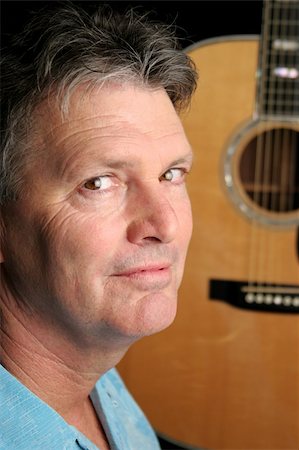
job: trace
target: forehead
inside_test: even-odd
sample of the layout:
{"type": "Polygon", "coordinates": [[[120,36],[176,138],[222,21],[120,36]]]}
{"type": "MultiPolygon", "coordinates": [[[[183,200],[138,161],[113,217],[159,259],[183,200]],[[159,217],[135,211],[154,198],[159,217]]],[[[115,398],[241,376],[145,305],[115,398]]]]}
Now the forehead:
{"type": "Polygon", "coordinates": [[[185,135],[181,122],[167,94],[163,89],[155,90],[132,86],[109,85],[89,92],[84,87],[74,92],[70,99],[67,117],[63,119],[58,107],[49,102],[43,105],[37,121],[37,131],[41,140],[39,147],[41,150],[36,161],[44,175],[55,174],[56,177],[63,177],[69,180],[84,172],[93,173],[99,165],[109,163],[116,165],[118,160],[137,166],[148,161],[162,163],[172,158],[179,159],[182,153],[190,153],[190,147],[185,135]]]}
{"type": "Polygon", "coordinates": [[[182,125],[168,96],[163,89],[156,90],[128,85],[109,85],[87,90],[84,86],[74,91],[69,100],[68,111],[64,117],[57,106],[50,101],[43,104],[39,113],[38,125],[42,136],[47,140],[62,140],[80,133],[88,136],[89,132],[97,131],[97,134],[105,136],[111,134],[115,136],[119,130],[121,136],[122,130],[127,134],[140,133],[157,138],[161,135],[183,133],[182,125]]]}

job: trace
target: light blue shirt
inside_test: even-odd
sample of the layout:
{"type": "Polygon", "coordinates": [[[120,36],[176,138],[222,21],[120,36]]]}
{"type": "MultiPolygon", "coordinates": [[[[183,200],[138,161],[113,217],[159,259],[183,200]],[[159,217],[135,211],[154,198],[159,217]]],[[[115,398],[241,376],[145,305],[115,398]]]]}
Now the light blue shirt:
{"type": "MultiPolygon", "coordinates": [[[[0,364],[0,450],[99,450],[95,445],[74,427],[69,425],[58,413],[29,390],[4,368],[0,364]]],[[[99,379],[90,396],[97,414],[106,433],[111,449],[116,450],[161,450],[155,433],[143,413],[127,390],[116,370],[112,369],[99,379]]]]}

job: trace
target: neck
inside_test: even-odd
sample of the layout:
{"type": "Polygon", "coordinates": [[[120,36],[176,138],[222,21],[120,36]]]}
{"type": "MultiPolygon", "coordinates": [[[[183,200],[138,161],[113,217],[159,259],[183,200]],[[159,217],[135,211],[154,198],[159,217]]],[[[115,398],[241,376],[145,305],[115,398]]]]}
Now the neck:
{"type": "Polygon", "coordinates": [[[50,324],[44,324],[33,314],[28,313],[16,306],[15,302],[2,302],[1,347],[1,362],[5,368],[41,399],[54,409],[69,423],[75,426],[83,419],[84,411],[83,405],[90,409],[89,395],[99,377],[116,365],[124,354],[127,348],[111,349],[108,345],[104,346],[96,345],[84,349],[80,348],[65,337],[57,334],[57,330],[52,330],[50,324]]]}

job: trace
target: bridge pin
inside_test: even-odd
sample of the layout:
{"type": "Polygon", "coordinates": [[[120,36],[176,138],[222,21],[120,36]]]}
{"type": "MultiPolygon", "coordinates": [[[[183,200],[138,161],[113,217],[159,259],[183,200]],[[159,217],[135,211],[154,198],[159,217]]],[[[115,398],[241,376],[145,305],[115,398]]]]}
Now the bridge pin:
{"type": "Polygon", "coordinates": [[[256,297],[256,303],[260,304],[263,303],[264,299],[264,295],[262,294],[257,294],[256,297]]]}
{"type": "Polygon", "coordinates": [[[292,298],[289,296],[284,296],[282,302],[285,306],[290,306],[292,303],[292,298]]]}
{"type": "Polygon", "coordinates": [[[266,304],[272,304],[273,300],[273,296],[271,294],[267,294],[266,296],[265,294],[265,300],[264,300],[266,304]]]}
{"type": "Polygon", "coordinates": [[[276,295],[274,298],[274,304],[279,305],[282,303],[282,296],[280,295],[276,295]]]}
{"type": "Polygon", "coordinates": [[[251,293],[247,293],[245,296],[245,301],[248,303],[253,303],[255,298],[253,297],[255,297],[254,294],[251,293]]]}
{"type": "Polygon", "coordinates": [[[294,297],[292,302],[293,306],[298,307],[299,305],[299,297],[294,297]]]}

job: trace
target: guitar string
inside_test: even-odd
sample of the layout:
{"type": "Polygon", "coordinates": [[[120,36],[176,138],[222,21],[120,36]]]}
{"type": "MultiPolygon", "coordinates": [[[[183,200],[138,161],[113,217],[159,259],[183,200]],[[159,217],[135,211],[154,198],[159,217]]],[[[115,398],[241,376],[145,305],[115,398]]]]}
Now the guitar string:
{"type": "MultiPolygon", "coordinates": [[[[273,214],[281,214],[289,212],[296,206],[295,201],[296,180],[297,144],[297,132],[292,127],[280,126],[267,130],[260,127],[257,131],[253,192],[253,202],[273,214]]],[[[265,12],[263,20],[264,29],[262,56],[269,55],[269,65],[264,58],[260,64],[262,71],[260,83],[260,93],[258,109],[265,117],[277,117],[292,113],[295,115],[297,105],[293,89],[288,80],[275,75],[273,72],[275,68],[284,67],[296,67],[299,54],[296,49],[290,50],[281,47],[274,49],[273,41],[269,40],[269,35],[281,42],[285,42],[292,37],[298,36],[299,21],[293,20],[292,13],[298,14],[298,1],[294,10],[284,3],[270,1],[265,7],[265,12]],[[290,51],[293,55],[293,62],[289,60],[290,51]],[[291,22],[291,31],[288,27],[291,22]],[[290,89],[286,89],[289,84],[290,89]]],[[[259,285],[261,280],[270,279],[275,280],[279,271],[280,260],[273,257],[273,233],[266,233],[265,229],[257,226],[256,221],[252,220],[249,270],[249,284],[259,285]]]]}
{"type": "MultiPolygon", "coordinates": [[[[295,129],[291,135],[290,147],[291,149],[290,169],[289,186],[289,191],[290,193],[288,201],[288,211],[296,211],[297,204],[296,199],[296,195],[299,195],[298,190],[299,186],[297,184],[297,179],[296,174],[298,170],[297,164],[298,155],[297,157],[298,147],[298,130],[296,133],[295,129]]],[[[298,219],[298,225],[299,223],[299,217],[298,219]]]]}
{"type": "MultiPolygon", "coordinates": [[[[275,129],[263,130],[258,134],[256,150],[256,161],[254,187],[254,202],[266,210],[270,210],[270,213],[279,213],[285,211],[286,188],[288,176],[288,169],[289,155],[285,154],[284,150],[289,148],[288,142],[290,133],[288,129],[275,129]],[[285,163],[283,159],[284,154],[287,159],[285,163]]],[[[265,33],[264,38],[266,53],[270,57],[269,66],[264,59],[262,66],[263,73],[262,90],[268,95],[261,95],[261,99],[264,99],[265,103],[263,104],[264,114],[274,116],[284,108],[283,96],[281,106],[277,102],[277,89],[280,83],[280,79],[273,76],[273,71],[275,67],[283,67],[288,65],[283,61],[285,53],[282,51],[272,52],[273,42],[269,37],[276,38],[280,37],[282,41],[288,37],[286,30],[288,20],[286,8],[281,10],[280,5],[272,3],[269,7],[264,28],[265,33]]],[[[257,254],[252,260],[253,268],[256,260],[257,286],[262,279],[269,281],[268,276],[275,280],[278,270],[277,266],[278,262],[273,256],[273,246],[271,240],[272,233],[266,233],[264,228],[258,227],[253,234],[255,238],[253,248],[256,248],[257,254]]],[[[249,278],[254,280],[254,275],[249,278]]]]}
{"type": "MultiPolygon", "coordinates": [[[[290,144],[291,153],[290,168],[290,172],[289,189],[290,193],[288,206],[289,210],[294,210],[296,207],[295,201],[296,189],[298,188],[296,179],[296,175],[297,151],[299,151],[297,148],[297,139],[298,133],[294,130],[291,135],[290,144]]],[[[299,1],[294,6],[294,13],[295,23],[292,27],[292,35],[299,37],[299,1]]],[[[294,50],[292,59],[291,66],[299,69],[299,51],[294,50]]],[[[294,88],[293,97],[293,112],[294,118],[296,115],[296,107],[295,90],[294,88]]],[[[294,80],[294,85],[296,85],[296,80],[294,80]]]]}
{"type": "MultiPolygon", "coordinates": [[[[299,149],[297,146],[298,142],[298,130],[294,129],[290,132],[289,143],[289,179],[290,180],[286,179],[286,185],[288,188],[288,198],[286,198],[286,203],[288,210],[294,212],[296,215],[296,207],[298,206],[296,203],[296,189],[298,189],[296,173],[299,170],[296,165],[297,161],[297,153],[299,149]]],[[[294,5],[294,10],[290,8],[289,16],[293,15],[294,20],[290,30],[291,34],[298,39],[299,35],[299,2],[297,1],[294,5]]],[[[291,55],[289,59],[289,66],[299,69],[299,50],[295,51],[291,55]]],[[[295,119],[296,116],[296,108],[298,108],[298,104],[295,97],[295,87],[297,82],[296,78],[292,80],[293,90],[293,99],[292,114],[295,119]]],[[[297,226],[299,226],[299,211],[297,211],[297,215],[298,219],[297,226]]]]}
{"type": "MultiPolygon", "coordinates": [[[[291,200],[294,194],[296,180],[294,170],[290,169],[294,166],[296,158],[295,139],[295,131],[290,127],[289,127],[283,131],[282,158],[281,165],[280,190],[281,194],[279,201],[279,212],[282,213],[287,212],[292,210],[292,204],[295,202],[291,200]]],[[[289,4],[286,10],[286,17],[284,23],[284,28],[289,27],[285,34],[286,38],[289,36],[296,36],[296,19],[296,11],[298,11],[299,2],[293,4],[289,4]]],[[[296,67],[296,51],[292,56],[292,52],[287,52],[286,50],[284,60],[280,67],[296,67]]],[[[295,115],[295,99],[293,94],[291,97],[292,102],[286,101],[286,96],[283,97],[282,104],[288,115],[295,115]]],[[[284,87],[293,81],[286,80],[284,87]]],[[[288,91],[292,92],[292,85],[288,91]]]]}
{"type": "MultiPolygon", "coordinates": [[[[259,77],[258,81],[259,85],[259,93],[258,116],[260,116],[263,108],[262,99],[264,98],[265,88],[264,80],[265,80],[264,72],[266,52],[267,46],[266,31],[269,25],[269,17],[270,7],[268,2],[264,2],[262,18],[262,29],[263,33],[260,40],[259,57],[259,77]]],[[[255,218],[251,220],[250,235],[250,245],[248,285],[250,291],[254,292],[254,286],[258,280],[257,279],[259,261],[258,254],[259,253],[256,249],[258,241],[258,230],[256,220],[255,218]]],[[[259,187],[261,183],[262,165],[261,153],[263,146],[263,141],[262,128],[260,123],[258,123],[257,130],[257,138],[255,142],[254,175],[252,186],[253,192],[252,198],[255,205],[259,203],[259,187]]]]}
{"type": "MultiPolygon", "coordinates": [[[[274,176],[272,184],[273,193],[271,201],[271,206],[270,210],[278,214],[285,214],[292,211],[295,204],[294,202],[296,178],[296,133],[290,124],[273,131],[274,138],[273,157],[274,176]]],[[[273,97],[271,108],[273,112],[282,116],[295,115],[295,100],[292,89],[291,80],[277,78],[276,87],[273,91],[273,97]]],[[[290,8],[288,3],[280,15],[282,17],[279,37],[282,43],[287,41],[292,36],[296,36],[296,28],[293,15],[297,11],[290,8]]],[[[292,54],[291,50],[283,49],[277,52],[278,55],[276,67],[295,67],[296,52],[292,54]]],[[[278,280],[281,274],[280,270],[281,261],[272,257],[274,270],[272,272],[273,280],[278,280]]],[[[273,247],[271,244],[272,253],[273,255],[273,247]]]]}
{"type": "Polygon", "coordinates": [[[283,136],[282,129],[277,129],[275,134],[274,141],[273,152],[272,175],[272,193],[270,207],[270,211],[278,211],[279,184],[279,178],[281,163],[280,155],[280,151],[283,145],[283,136]]]}
{"type": "MultiPolygon", "coordinates": [[[[273,136],[274,144],[273,146],[272,195],[270,207],[270,212],[279,215],[283,214],[286,210],[285,200],[287,193],[287,173],[289,165],[289,138],[290,134],[289,127],[281,125],[277,128],[273,130],[273,136]]],[[[287,82],[284,78],[279,76],[275,77],[274,69],[288,67],[289,63],[288,58],[288,51],[284,48],[278,48],[276,51],[277,55],[275,59],[275,64],[271,68],[274,81],[275,87],[271,93],[271,112],[273,116],[281,117],[287,114],[288,106],[286,91],[287,82]]],[[[277,21],[279,29],[275,36],[281,42],[286,42],[289,38],[290,34],[289,25],[289,12],[288,3],[284,3],[282,8],[278,1],[274,6],[280,18],[277,21]]],[[[271,242],[270,250],[272,263],[271,272],[272,279],[276,280],[280,279],[281,271],[281,262],[279,258],[275,258],[274,246],[274,242],[271,242]]]]}
{"type": "MultiPolygon", "coordinates": [[[[297,152],[299,152],[298,143],[298,129],[292,132],[290,145],[292,154],[291,158],[291,162],[290,185],[291,194],[289,198],[289,210],[296,210],[296,198],[295,200],[296,193],[296,189],[298,189],[296,177],[296,173],[299,169],[297,167],[297,152]]],[[[297,1],[294,5],[294,16],[295,22],[292,28],[292,34],[295,38],[299,39],[299,2],[297,1]]],[[[298,101],[298,91],[297,94],[297,102],[296,100],[295,93],[296,79],[294,80],[293,99],[293,116],[296,117],[296,107],[298,112],[299,108],[298,101]]],[[[292,67],[299,69],[299,53],[298,49],[294,50],[292,60],[292,67]]],[[[298,214],[298,226],[299,224],[299,212],[298,214]]]]}
{"type": "MultiPolygon", "coordinates": [[[[295,130],[292,135],[292,146],[293,156],[292,160],[293,164],[292,168],[293,190],[293,194],[290,198],[292,199],[291,209],[293,210],[299,205],[295,203],[296,199],[296,191],[299,199],[299,178],[296,177],[296,172],[298,175],[299,169],[297,165],[297,161],[299,157],[299,131],[297,128],[297,133],[295,130]]],[[[294,15],[295,19],[294,32],[294,36],[299,37],[299,2],[297,2],[294,15]]],[[[297,90],[297,102],[295,96],[295,90],[294,88],[293,105],[293,113],[295,118],[299,112],[298,98],[299,94],[297,90]]],[[[294,51],[293,58],[293,65],[299,72],[299,50],[294,51]]],[[[299,211],[298,213],[298,227],[299,225],[299,211]]],[[[296,86],[296,79],[293,84],[296,86]]],[[[299,77],[298,79],[297,85],[299,85],[299,77]]]]}
{"type": "MultiPolygon", "coordinates": [[[[256,208],[262,207],[265,200],[262,193],[265,176],[265,158],[269,151],[269,133],[264,132],[262,122],[258,124],[255,154],[255,165],[253,189],[253,200],[256,208]]],[[[270,30],[273,11],[271,2],[264,2],[264,17],[262,41],[262,57],[259,70],[261,71],[260,78],[260,86],[261,86],[259,98],[260,106],[260,115],[265,114],[267,107],[267,96],[268,98],[266,64],[268,55],[270,30]]],[[[254,253],[251,259],[251,274],[250,278],[256,286],[257,291],[264,280],[262,280],[264,263],[263,259],[266,258],[267,252],[265,248],[265,242],[263,238],[264,229],[258,224],[256,220],[252,220],[252,232],[251,247],[254,253]]]]}
{"type": "MultiPolygon", "coordinates": [[[[294,130],[290,135],[289,150],[290,148],[290,160],[289,171],[290,169],[288,187],[289,195],[287,199],[287,209],[290,211],[294,210],[295,206],[296,184],[296,131],[294,130]]],[[[295,37],[295,36],[299,36],[299,26],[297,21],[296,23],[296,19],[299,20],[299,3],[296,4],[298,5],[294,4],[294,15],[295,23],[290,28],[290,34],[295,37]]],[[[294,51],[291,55],[289,59],[289,63],[290,67],[298,67],[296,55],[298,55],[298,51],[294,51]]],[[[293,107],[293,114],[295,118],[296,112],[295,88],[294,90],[293,107]]],[[[292,16],[291,9],[290,10],[290,16],[292,16]]],[[[297,83],[294,79],[294,85],[297,83]]]]}
{"type": "MultiPolygon", "coordinates": [[[[280,126],[272,131],[274,141],[273,150],[272,180],[271,187],[271,202],[269,206],[270,211],[275,214],[279,214],[280,192],[281,192],[279,187],[282,167],[282,149],[284,146],[284,134],[283,127],[280,126]]],[[[276,54],[275,61],[271,68],[271,75],[274,82],[274,87],[271,93],[271,107],[270,109],[273,116],[277,116],[281,115],[284,108],[283,88],[284,88],[282,79],[279,76],[275,77],[274,70],[280,67],[284,67],[284,49],[279,47],[275,49],[274,54],[276,54]]],[[[278,10],[279,19],[277,25],[278,29],[274,39],[279,39],[280,43],[285,41],[285,24],[286,16],[285,18],[286,7],[279,11],[278,10]]],[[[277,266],[278,261],[273,254],[273,245],[271,245],[272,275],[272,279],[277,280],[278,270],[277,266]]],[[[279,5],[274,5],[274,7],[277,11],[279,5]]],[[[274,48],[273,41],[272,43],[272,48],[274,48]]]]}
{"type": "MultiPolygon", "coordinates": [[[[279,214],[279,200],[280,194],[279,181],[281,177],[282,153],[282,149],[284,146],[284,132],[280,125],[278,128],[273,128],[271,132],[273,136],[272,159],[273,159],[272,166],[271,199],[269,206],[270,213],[279,214]]],[[[279,67],[284,67],[284,48],[277,48],[271,55],[271,65],[269,74],[271,81],[271,91],[269,94],[269,114],[274,117],[280,115],[284,107],[283,100],[283,89],[284,87],[279,76],[275,77],[274,70],[279,67]]],[[[273,39],[271,43],[271,52],[274,47],[274,40],[278,38],[280,42],[284,42],[285,38],[285,21],[286,3],[283,9],[278,2],[273,4],[273,6],[277,23],[275,27],[275,33],[273,33],[273,39]]],[[[271,253],[270,262],[271,260],[270,276],[272,280],[278,280],[279,275],[277,266],[280,262],[280,258],[276,257],[273,253],[273,233],[270,245],[271,253]]],[[[277,235],[275,233],[275,239],[277,239],[277,235]]]]}
{"type": "MultiPolygon", "coordinates": [[[[279,35],[279,14],[274,2],[270,2],[269,19],[268,27],[265,38],[266,42],[266,57],[264,70],[264,80],[266,95],[264,96],[265,102],[265,109],[264,111],[265,117],[272,113],[273,93],[276,89],[275,80],[271,76],[272,69],[276,64],[276,54],[271,52],[274,36],[279,35]]],[[[263,134],[263,147],[260,151],[263,159],[263,172],[262,181],[260,186],[261,196],[261,200],[260,207],[265,211],[261,212],[264,214],[269,210],[272,194],[273,171],[271,171],[271,160],[273,157],[273,148],[275,141],[275,136],[273,130],[267,126],[268,119],[263,134]]],[[[273,260],[271,241],[271,232],[266,232],[265,227],[260,227],[260,238],[257,246],[257,250],[259,257],[259,279],[261,284],[268,282],[272,279],[271,275],[273,260]]]]}
{"type": "MultiPolygon", "coordinates": [[[[264,135],[264,147],[260,151],[263,158],[263,179],[260,187],[262,197],[260,206],[264,209],[264,213],[278,214],[282,197],[279,182],[282,178],[284,167],[282,159],[283,154],[282,150],[285,146],[285,131],[279,127],[271,126],[272,119],[269,120],[264,135]]],[[[278,2],[273,2],[271,6],[268,31],[267,36],[267,55],[269,62],[264,69],[265,78],[264,81],[266,94],[265,99],[265,117],[274,117],[280,114],[285,105],[278,103],[279,96],[278,91],[282,83],[280,78],[274,76],[274,70],[275,68],[284,66],[284,54],[283,49],[276,49],[276,52],[272,51],[274,40],[279,38],[282,43],[286,36],[285,27],[287,22],[286,13],[286,8],[281,8],[278,2]]],[[[274,280],[278,280],[279,270],[278,264],[281,263],[275,257],[273,245],[273,234],[271,229],[260,228],[261,237],[257,245],[259,258],[259,279],[261,283],[266,282],[273,286],[274,280]]]]}
{"type": "MultiPolygon", "coordinates": [[[[278,204],[278,212],[283,213],[285,206],[286,182],[286,174],[289,149],[289,133],[288,129],[282,129],[282,143],[280,151],[281,152],[280,175],[278,186],[279,193],[278,204]]],[[[286,52],[285,53],[285,57],[281,59],[281,63],[280,61],[279,67],[289,67],[289,62],[286,57],[286,52]]],[[[284,98],[282,94],[282,104],[281,108],[283,113],[286,113],[287,105],[283,103],[284,98]]],[[[282,79],[282,84],[284,84],[284,88],[288,84],[287,80],[282,79]]],[[[283,22],[282,27],[285,32],[286,26],[283,22]]],[[[284,36],[288,33],[284,32],[284,34],[282,32],[282,39],[284,39],[284,36]]],[[[285,8],[285,17],[287,14],[288,8],[285,8]]],[[[285,20],[289,19],[286,16],[285,20]]]]}
{"type": "MultiPolygon", "coordinates": [[[[274,39],[281,38],[283,34],[281,27],[281,22],[283,18],[279,2],[271,1],[271,15],[268,33],[267,56],[269,59],[269,68],[264,69],[266,74],[266,78],[265,82],[268,84],[266,102],[266,116],[274,116],[276,107],[277,91],[279,82],[273,75],[274,68],[278,66],[281,53],[280,51],[272,52],[274,39]]],[[[270,211],[270,214],[275,211],[272,204],[273,200],[277,198],[275,186],[275,166],[279,172],[279,164],[273,164],[274,152],[275,147],[278,162],[280,158],[280,142],[276,146],[276,138],[280,135],[280,131],[272,127],[270,119],[270,127],[266,134],[269,136],[268,142],[265,147],[265,151],[269,156],[264,162],[264,170],[268,172],[268,176],[263,185],[262,189],[268,192],[266,200],[262,205],[265,211],[270,211]]],[[[268,256],[263,267],[263,278],[273,286],[273,280],[276,280],[275,273],[276,260],[273,254],[273,235],[272,230],[267,230],[263,229],[264,241],[264,247],[260,253],[268,256]]]]}
{"type": "MultiPolygon", "coordinates": [[[[292,160],[293,162],[293,186],[294,192],[292,197],[293,201],[292,205],[292,209],[295,209],[298,204],[299,203],[295,204],[296,198],[295,199],[297,189],[297,194],[299,199],[299,176],[297,179],[296,172],[298,177],[299,169],[297,165],[297,161],[299,157],[299,130],[293,132],[293,145],[292,143],[293,155],[294,155],[292,160]]],[[[295,89],[294,87],[293,104],[293,113],[295,118],[299,112],[299,98],[298,100],[299,95],[298,90],[299,92],[299,75],[296,80],[298,81],[294,80],[294,86],[296,86],[296,81],[298,86],[297,95],[297,101],[295,95],[295,89]]],[[[294,35],[299,39],[299,2],[297,2],[294,15],[295,19],[294,31],[294,35]]],[[[295,68],[299,71],[299,49],[295,50],[293,54],[293,64],[295,68]]],[[[298,212],[298,227],[299,225],[299,210],[298,212]]]]}
{"type": "MultiPolygon", "coordinates": [[[[254,219],[252,219],[250,229],[249,261],[248,280],[248,292],[254,292],[253,287],[255,279],[254,274],[254,268],[256,264],[256,254],[254,248],[255,243],[256,239],[256,232],[255,228],[254,219]]],[[[258,88],[259,92],[259,100],[260,102],[257,106],[257,114],[259,117],[261,110],[261,100],[263,97],[264,89],[262,77],[262,68],[264,63],[263,58],[265,54],[265,41],[264,36],[260,36],[259,61],[259,77],[257,81],[259,84],[258,88]]],[[[254,177],[252,182],[253,196],[253,202],[256,202],[257,198],[256,197],[255,186],[257,181],[260,177],[260,166],[258,157],[258,153],[260,141],[261,140],[257,139],[254,157],[254,177]]],[[[262,19],[262,30],[265,30],[267,23],[267,5],[264,1],[262,19]]]]}
{"type": "MultiPolygon", "coordinates": [[[[288,127],[283,127],[278,130],[278,132],[281,136],[280,140],[280,144],[277,149],[279,163],[277,167],[277,185],[276,208],[277,214],[283,214],[285,209],[285,195],[287,194],[286,183],[287,171],[288,169],[289,153],[288,145],[289,141],[289,131],[288,127]]],[[[277,92],[275,101],[281,100],[276,107],[280,112],[279,114],[283,116],[287,114],[288,106],[286,101],[286,96],[285,91],[288,84],[287,79],[277,77],[277,84],[280,89],[281,86],[281,92],[277,92]]],[[[282,42],[286,41],[290,35],[290,31],[288,22],[290,19],[289,14],[288,1],[282,9],[281,20],[281,27],[280,38],[282,42]]],[[[284,67],[288,68],[289,63],[287,50],[281,49],[278,53],[279,57],[277,67],[284,67]]],[[[279,279],[281,274],[279,265],[281,264],[280,260],[277,257],[274,261],[274,271],[273,275],[275,280],[279,279]]]]}
{"type": "MultiPolygon", "coordinates": [[[[299,131],[297,127],[297,132],[294,133],[294,176],[295,182],[294,184],[296,189],[293,198],[295,202],[295,196],[297,191],[298,200],[297,205],[298,208],[299,198],[299,166],[298,168],[299,162],[299,131]],[[297,178],[296,176],[297,173],[297,178]]],[[[297,101],[295,95],[295,89],[294,92],[294,117],[297,117],[299,114],[299,75],[297,81],[297,101]]],[[[297,5],[295,16],[296,17],[295,34],[299,41],[299,2],[297,5]]],[[[294,65],[299,72],[299,48],[294,53],[294,65]]],[[[298,213],[298,228],[299,226],[299,211],[298,213]]],[[[293,205],[293,209],[294,207],[296,205],[293,205]]],[[[295,85],[296,87],[296,80],[295,85]]]]}
{"type": "MultiPolygon", "coordinates": [[[[280,191],[279,206],[279,212],[282,213],[287,212],[287,206],[288,184],[288,169],[290,166],[291,149],[290,146],[291,142],[290,141],[291,131],[289,127],[283,130],[283,144],[281,150],[282,153],[281,158],[281,171],[279,191],[280,191]]],[[[285,51],[285,55],[282,67],[291,67],[289,55],[285,51]]],[[[291,13],[291,8],[286,8],[286,22],[292,20],[291,13]]],[[[289,33],[290,36],[291,25],[284,25],[284,30],[289,26],[288,32],[290,33],[285,32],[286,38],[289,33]]],[[[283,103],[284,112],[289,109],[287,104],[283,103]]],[[[285,87],[288,83],[288,80],[286,78],[285,87]]],[[[287,112],[289,116],[289,112],[287,111],[287,112]]],[[[285,100],[285,98],[282,99],[285,100]]]]}

